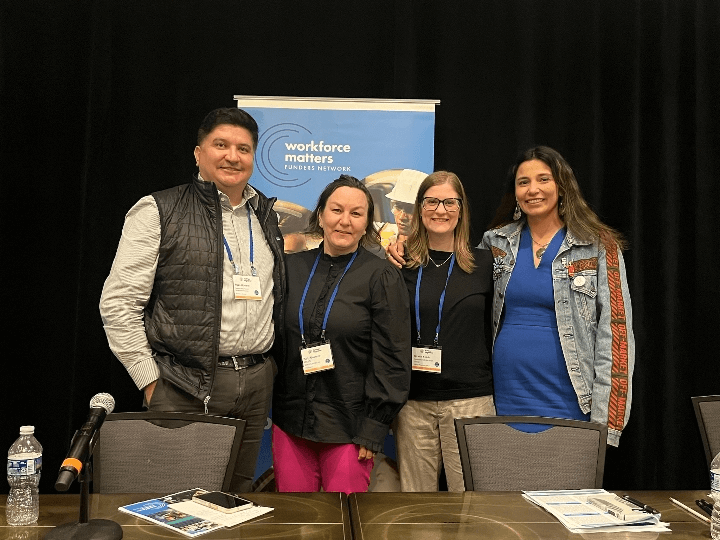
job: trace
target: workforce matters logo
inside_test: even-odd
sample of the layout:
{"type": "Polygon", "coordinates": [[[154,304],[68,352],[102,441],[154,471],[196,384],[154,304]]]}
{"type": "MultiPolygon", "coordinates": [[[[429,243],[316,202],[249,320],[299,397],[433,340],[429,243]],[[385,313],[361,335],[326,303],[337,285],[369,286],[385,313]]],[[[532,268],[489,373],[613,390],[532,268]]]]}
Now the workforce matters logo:
{"type": "Polygon", "coordinates": [[[343,164],[343,157],[348,157],[352,150],[350,145],[342,141],[327,141],[315,136],[305,127],[298,124],[285,123],[273,126],[262,133],[259,140],[256,161],[256,169],[266,181],[281,187],[292,188],[301,186],[311,180],[313,171],[345,173],[351,172],[351,167],[343,164]]]}

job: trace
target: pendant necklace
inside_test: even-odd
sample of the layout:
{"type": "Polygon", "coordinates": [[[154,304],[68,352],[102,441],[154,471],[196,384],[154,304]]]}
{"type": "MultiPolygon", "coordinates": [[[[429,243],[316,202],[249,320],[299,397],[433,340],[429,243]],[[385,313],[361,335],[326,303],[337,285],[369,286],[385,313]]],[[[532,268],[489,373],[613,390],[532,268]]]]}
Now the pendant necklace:
{"type": "Polygon", "coordinates": [[[545,252],[547,247],[552,240],[552,237],[551,240],[544,244],[540,244],[539,242],[535,241],[533,237],[532,238],[532,233],[530,233],[531,238],[534,244],[540,246],[535,252],[536,257],[541,260],[541,258],[545,252]]]}
{"type": "Polygon", "coordinates": [[[428,256],[429,260],[438,268],[442,266],[449,261],[453,254],[451,252],[450,256],[448,256],[446,260],[439,264],[432,259],[428,253],[428,256]]]}

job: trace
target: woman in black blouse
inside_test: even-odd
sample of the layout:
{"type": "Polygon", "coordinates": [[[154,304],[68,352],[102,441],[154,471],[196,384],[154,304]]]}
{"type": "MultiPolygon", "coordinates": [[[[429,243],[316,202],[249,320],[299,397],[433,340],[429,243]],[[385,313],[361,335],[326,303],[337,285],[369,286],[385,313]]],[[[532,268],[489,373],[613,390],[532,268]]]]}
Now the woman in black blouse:
{"type": "Polygon", "coordinates": [[[286,358],[279,363],[273,399],[273,452],[277,491],[336,491],[348,493],[367,490],[375,454],[380,450],[391,423],[407,399],[410,380],[410,333],[408,296],[399,271],[387,262],[366,251],[361,245],[378,244],[379,236],[373,226],[374,201],[365,186],[355,178],[343,175],[325,188],[310,219],[309,232],[324,238],[319,248],[289,255],[287,259],[288,279],[288,302],[285,321],[287,344],[286,358]]]}
{"type": "Polygon", "coordinates": [[[412,230],[406,244],[406,263],[403,274],[410,297],[413,347],[412,378],[409,400],[398,416],[395,434],[402,491],[437,491],[439,476],[443,463],[449,491],[464,491],[464,485],[453,418],[495,415],[490,357],[490,327],[493,287],[491,254],[488,250],[473,249],[469,242],[469,214],[465,191],[458,177],[451,172],[439,171],[428,176],[420,185],[416,199],[412,230]]]}

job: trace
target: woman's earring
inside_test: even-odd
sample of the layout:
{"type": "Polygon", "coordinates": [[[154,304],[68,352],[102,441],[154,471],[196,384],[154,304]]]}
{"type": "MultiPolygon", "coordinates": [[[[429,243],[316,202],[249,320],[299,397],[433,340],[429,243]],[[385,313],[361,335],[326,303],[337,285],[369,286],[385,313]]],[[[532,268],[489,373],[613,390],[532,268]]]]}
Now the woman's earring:
{"type": "Polygon", "coordinates": [[[519,204],[519,201],[516,200],[516,207],[513,216],[513,220],[517,221],[518,220],[519,220],[522,214],[521,211],[519,204]]]}

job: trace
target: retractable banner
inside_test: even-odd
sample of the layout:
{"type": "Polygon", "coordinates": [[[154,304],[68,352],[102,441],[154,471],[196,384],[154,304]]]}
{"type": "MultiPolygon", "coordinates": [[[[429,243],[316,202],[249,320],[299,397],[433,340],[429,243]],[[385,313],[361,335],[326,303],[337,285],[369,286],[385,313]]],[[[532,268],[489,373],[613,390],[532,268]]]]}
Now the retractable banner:
{"type": "MultiPolygon", "coordinates": [[[[316,247],[318,241],[306,237],[303,233],[318,197],[325,186],[343,174],[353,176],[364,182],[373,197],[375,208],[374,220],[380,232],[384,248],[399,235],[407,234],[417,189],[422,179],[434,170],[434,133],[436,100],[402,100],[236,96],[237,106],[253,116],[259,125],[259,139],[255,157],[255,168],[249,183],[270,197],[278,197],[274,207],[279,215],[287,253],[316,247]]],[[[261,489],[272,482],[270,431],[271,421],[269,417],[256,469],[256,488],[261,489]]],[[[395,458],[394,440],[389,436],[385,444],[385,454],[395,458]]]]}
{"type": "Polygon", "coordinates": [[[259,124],[259,138],[254,171],[249,183],[268,196],[277,197],[275,208],[281,218],[281,228],[286,241],[286,251],[296,251],[312,247],[298,233],[303,230],[323,188],[342,174],[353,176],[364,182],[373,196],[376,209],[374,219],[380,228],[385,246],[397,234],[392,199],[387,195],[393,190],[400,174],[405,168],[426,174],[432,173],[434,162],[434,132],[436,100],[398,100],[236,96],[237,106],[251,114],[259,124]]]}

